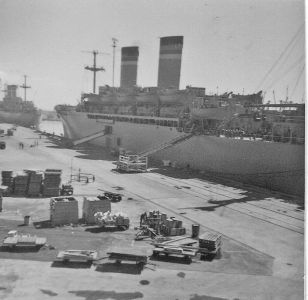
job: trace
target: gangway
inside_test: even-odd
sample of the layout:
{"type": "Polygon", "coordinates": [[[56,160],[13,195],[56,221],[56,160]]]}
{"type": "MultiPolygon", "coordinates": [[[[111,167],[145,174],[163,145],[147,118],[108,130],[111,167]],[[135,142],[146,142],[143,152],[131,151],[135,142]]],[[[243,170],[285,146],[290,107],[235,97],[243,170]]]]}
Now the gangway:
{"type": "Polygon", "coordinates": [[[160,145],[154,148],[146,150],[138,154],[138,155],[142,157],[147,156],[162,150],[172,147],[177,144],[186,140],[187,140],[193,136],[194,134],[190,132],[191,133],[187,133],[184,135],[182,135],[160,145]]]}
{"type": "Polygon", "coordinates": [[[106,133],[105,129],[103,130],[102,130],[93,134],[89,135],[79,139],[72,141],[73,146],[74,146],[90,141],[94,139],[96,139],[102,136],[106,135],[106,133]]]}

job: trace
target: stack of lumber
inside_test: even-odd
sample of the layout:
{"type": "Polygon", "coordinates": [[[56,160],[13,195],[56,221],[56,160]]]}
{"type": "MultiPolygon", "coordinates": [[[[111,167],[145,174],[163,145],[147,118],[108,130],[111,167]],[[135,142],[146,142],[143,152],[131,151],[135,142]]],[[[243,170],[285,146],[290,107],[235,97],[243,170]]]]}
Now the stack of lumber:
{"type": "Polygon", "coordinates": [[[43,196],[52,197],[59,196],[60,192],[61,176],[62,170],[56,169],[46,169],[44,173],[43,190],[43,196]]]}
{"type": "Polygon", "coordinates": [[[20,196],[24,196],[27,194],[28,184],[28,174],[22,173],[21,174],[14,177],[14,181],[13,190],[14,194],[20,196]]]}
{"type": "Polygon", "coordinates": [[[51,223],[53,226],[58,225],[73,224],[77,224],[79,220],[78,217],[78,202],[75,198],[71,196],[67,197],[63,196],[65,197],[59,197],[51,198],[50,203],[50,219],[51,223]]]}
{"type": "Polygon", "coordinates": [[[13,171],[3,171],[1,172],[2,178],[2,185],[5,186],[9,186],[7,187],[11,188],[13,184],[13,171]]]}
{"type": "Polygon", "coordinates": [[[28,188],[28,196],[32,197],[36,197],[40,195],[42,182],[43,176],[42,174],[34,172],[31,172],[29,175],[28,188]]]}
{"type": "Polygon", "coordinates": [[[83,212],[82,217],[87,224],[94,224],[95,222],[94,214],[98,212],[104,213],[109,211],[110,213],[111,209],[111,202],[109,198],[107,197],[101,197],[101,195],[98,199],[98,197],[84,197],[83,206],[83,212]]]}
{"type": "Polygon", "coordinates": [[[210,251],[215,251],[215,252],[220,248],[221,244],[221,235],[216,233],[210,232],[208,231],[199,236],[199,246],[200,248],[204,248],[210,251]]]}

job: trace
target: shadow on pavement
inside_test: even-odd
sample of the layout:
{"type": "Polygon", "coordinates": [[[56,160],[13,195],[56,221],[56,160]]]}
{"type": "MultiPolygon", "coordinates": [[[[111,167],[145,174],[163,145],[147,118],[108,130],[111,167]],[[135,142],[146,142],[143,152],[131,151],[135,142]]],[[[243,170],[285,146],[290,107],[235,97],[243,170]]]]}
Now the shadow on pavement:
{"type": "Polygon", "coordinates": [[[105,263],[97,266],[96,271],[100,272],[113,273],[120,273],[136,275],[141,274],[142,271],[144,267],[141,265],[133,263],[105,263]]]}
{"type": "Polygon", "coordinates": [[[42,246],[30,247],[23,246],[19,246],[12,248],[11,248],[7,246],[1,246],[0,248],[0,252],[4,252],[21,253],[34,253],[39,251],[42,246]]]}
{"type": "Polygon", "coordinates": [[[167,256],[161,255],[159,256],[151,256],[150,259],[152,261],[160,261],[172,263],[183,264],[191,264],[191,259],[187,259],[183,257],[173,256],[167,256]]]}
{"type": "Polygon", "coordinates": [[[60,268],[73,268],[80,269],[91,268],[92,264],[92,262],[64,262],[66,263],[59,261],[54,261],[53,263],[52,261],[51,267],[60,268]]]}
{"type": "MultiPolygon", "coordinates": [[[[240,199],[234,199],[218,201],[213,200],[209,200],[209,204],[217,204],[212,206],[204,207],[190,207],[193,209],[198,209],[208,211],[213,211],[217,208],[228,205],[234,203],[240,203],[252,201],[256,201],[263,200],[269,197],[279,199],[286,203],[290,203],[298,205],[298,210],[300,211],[305,209],[305,203],[302,197],[284,194],[277,192],[273,190],[256,187],[235,180],[231,180],[228,178],[213,176],[210,174],[201,174],[199,171],[185,168],[180,169],[176,168],[158,166],[158,167],[152,169],[151,172],[165,176],[175,179],[200,179],[200,181],[205,180],[210,183],[213,187],[217,186],[218,191],[222,184],[235,189],[241,190],[238,194],[244,196],[240,199]]],[[[174,187],[178,189],[187,189],[188,187],[184,185],[175,185],[174,187]]],[[[223,197],[223,190],[221,194],[223,197]]],[[[217,193],[219,196],[219,191],[217,193]]],[[[208,186],[204,186],[205,188],[208,186]]]]}
{"type": "Polygon", "coordinates": [[[85,231],[88,232],[94,233],[109,232],[123,231],[124,230],[116,227],[92,227],[90,228],[86,228],[85,231]]]}

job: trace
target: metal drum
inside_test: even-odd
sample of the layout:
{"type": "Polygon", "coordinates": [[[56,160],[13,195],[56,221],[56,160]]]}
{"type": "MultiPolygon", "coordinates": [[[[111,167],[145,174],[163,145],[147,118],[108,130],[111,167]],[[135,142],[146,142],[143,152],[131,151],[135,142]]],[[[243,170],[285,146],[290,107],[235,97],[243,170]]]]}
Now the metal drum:
{"type": "Polygon", "coordinates": [[[192,238],[197,238],[199,236],[200,226],[199,224],[192,224],[192,238]]]}

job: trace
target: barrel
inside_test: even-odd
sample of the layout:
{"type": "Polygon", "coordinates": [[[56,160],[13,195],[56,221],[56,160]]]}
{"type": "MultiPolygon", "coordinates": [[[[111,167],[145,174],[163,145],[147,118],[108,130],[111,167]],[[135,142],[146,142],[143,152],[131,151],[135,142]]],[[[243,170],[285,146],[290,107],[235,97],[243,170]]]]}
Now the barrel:
{"type": "Polygon", "coordinates": [[[30,222],[30,216],[24,216],[24,225],[28,226],[30,222]]]}
{"type": "Polygon", "coordinates": [[[197,238],[199,236],[200,226],[199,224],[192,224],[192,238],[197,238]]]}

